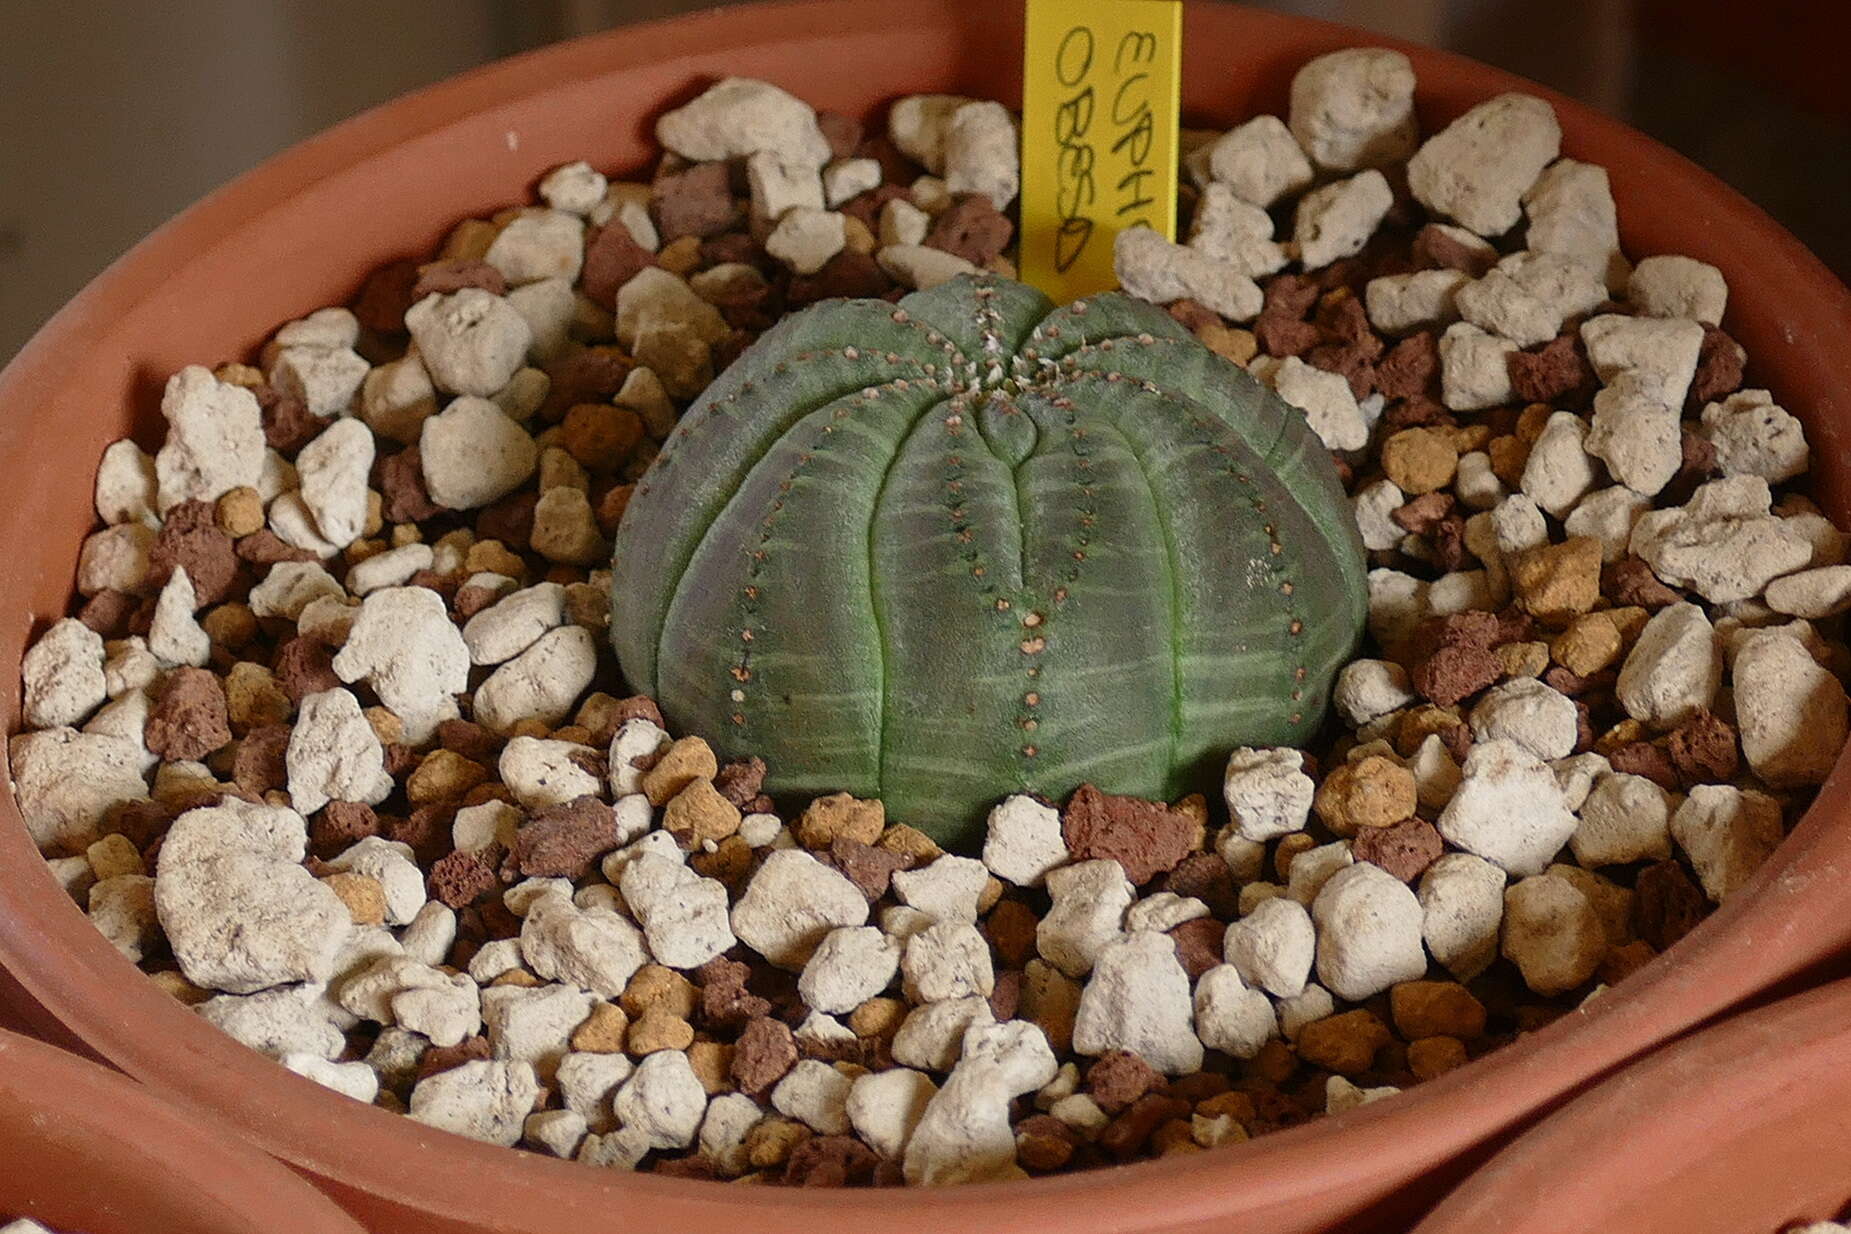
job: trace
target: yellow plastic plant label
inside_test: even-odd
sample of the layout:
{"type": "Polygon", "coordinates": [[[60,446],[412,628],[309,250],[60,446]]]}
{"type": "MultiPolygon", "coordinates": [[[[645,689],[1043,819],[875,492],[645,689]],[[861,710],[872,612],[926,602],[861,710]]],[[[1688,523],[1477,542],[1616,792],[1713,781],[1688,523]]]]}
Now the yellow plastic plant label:
{"type": "Polygon", "coordinates": [[[1027,0],[1023,121],[1020,276],[1060,303],[1116,287],[1112,253],[1118,232],[1145,225],[1174,240],[1177,194],[1182,6],[1179,0],[1027,0]]]}

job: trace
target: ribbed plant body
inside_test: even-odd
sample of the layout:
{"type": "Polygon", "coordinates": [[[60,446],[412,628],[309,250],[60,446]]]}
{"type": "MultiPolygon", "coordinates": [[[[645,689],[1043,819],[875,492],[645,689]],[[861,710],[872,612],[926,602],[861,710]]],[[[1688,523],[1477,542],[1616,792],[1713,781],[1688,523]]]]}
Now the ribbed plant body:
{"type": "Polygon", "coordinates": [[[965,852],[980,844],[986,810],[1005,794],[1028,791],[1059,801],[1080,784],[1160,800],[1213,786],[1232,746],[1303,744],[1319,727],[1333,676],[1355,649],[1366,611],[1365,558],[1328,451],[1297,412],[1154,307],[1113,292],[1060,308],[1019,282],[966,277],[900,301],[831,301],[786,318],[721,375],[684,417],[634,494],[616,538],[611,635],[631,687],[654,695],[673,727],[705,736],[723,759],[757,754],[771,767],[766,791],[798,798],[840,790],[884,799],[889,815],[965,852]]]}

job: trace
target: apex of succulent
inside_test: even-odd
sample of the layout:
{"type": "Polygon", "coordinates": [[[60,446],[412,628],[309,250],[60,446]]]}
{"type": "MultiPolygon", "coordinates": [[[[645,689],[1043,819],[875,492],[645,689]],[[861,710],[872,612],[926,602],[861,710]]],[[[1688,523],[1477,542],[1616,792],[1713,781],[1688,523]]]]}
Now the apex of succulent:
{"type": "Polygon", "coordinates": [[[975,850],[989,806],[1014,791],[1061,799],[1082,783],[1157,800],[1212,786],[1232,746],[1303,744],[1320,725],[1332,679],[1355,648],[1366,614],[1365,562],[1353,519],[1327,451],[1298,412],[1150,305],[1113,292],[1056,309],[1040,292],[1010,280],[965,277],[899,301],[830,301],[792,316],[767,333],[690,408],[635,493],[616,538],[611,635],[630,686],[653,694],[673,725],[705,735],[723,757],[762,756],[771,769],[766,791],[795,798],[841,790],[884,799],[890,817],[917,826],[951,849],[975,850]]]}

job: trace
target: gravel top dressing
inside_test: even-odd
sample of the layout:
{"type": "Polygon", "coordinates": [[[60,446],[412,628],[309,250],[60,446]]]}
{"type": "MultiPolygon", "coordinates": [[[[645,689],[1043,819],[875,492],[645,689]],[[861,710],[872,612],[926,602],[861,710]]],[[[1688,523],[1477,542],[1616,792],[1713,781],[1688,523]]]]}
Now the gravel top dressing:
{"type": "Polygon", "coordinates": [[[24,658],[24,729],[9,742],[17,801],[52,870],[121,951],[215,1026],[329,1088],[460,1134],[600,1167],[779,1185],[954,1184],[1208,1151],[1398,1093],[1548,1023],[1647,963],[1742,886],[1804,809],[1846,740],[1846,539],[1805,496],[1808,442],[1776,392],[1746,388],[1718,271],[1678,255],[1622,254],[1605,170],[1564,157],[1550,106],[1508,93],[1423,136],[1403,55],[1357,48],[1303,66],[1287,113],[1185,138],[1184,245],[1133,230],[1115,248],[1121,290],[1058,309],[1013,280],[1016,119],[998,103],[932,95],[897,100],[880,135],[759,81],[727,80],[657,122],[664,153],[649,183],[612,181],[582,162],[546,172],[534,204],[459,223],[437,255],[379,269],[352,303],[281,325],[258,360],[172,374],[155,454],[123,440],[103,455],[75,607],[24,658]]]}

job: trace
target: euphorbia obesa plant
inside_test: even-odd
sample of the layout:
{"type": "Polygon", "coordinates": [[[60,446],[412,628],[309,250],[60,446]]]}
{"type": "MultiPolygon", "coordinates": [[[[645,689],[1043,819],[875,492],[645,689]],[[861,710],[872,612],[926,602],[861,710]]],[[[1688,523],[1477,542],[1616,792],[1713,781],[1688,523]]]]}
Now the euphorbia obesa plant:
{"type": "Polygon", "coordinates": [[[1035,289],[1002,279],[963,278],[899,301],[831,301],[785,319],[721,376],[681,421],[634,495],[616,539],[612,633],[629,684],[654,695],[673,726],[706,735],[722,758],[761,755],[771,767],[767,791],[797,796],[843,790],[884,799],[890,815],[966,851],[980,840],[983,814],[1001,795],[1028,790],[1057,800],[1088,780],[1108,791],[1165,799],[1210,784],[1231,746],[1302,743],[1318,727],[1333,676],[1356,646],[1367,606],[1362,548],[1329,455],[1299,413],[1155,308],[1114,292],[1057,309],[1035,289]]]}

